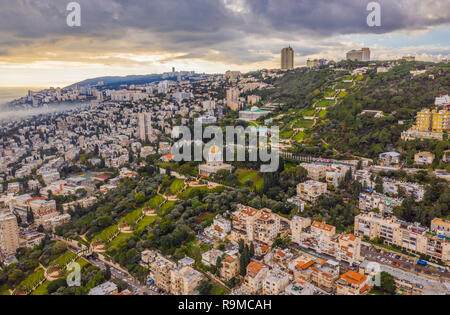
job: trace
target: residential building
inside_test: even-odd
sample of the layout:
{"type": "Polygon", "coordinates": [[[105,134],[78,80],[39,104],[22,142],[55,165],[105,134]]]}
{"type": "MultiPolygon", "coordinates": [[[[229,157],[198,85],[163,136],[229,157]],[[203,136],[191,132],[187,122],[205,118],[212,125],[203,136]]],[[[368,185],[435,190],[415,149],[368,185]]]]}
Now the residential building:
{"type": "Polygon", "coordinates": [[[450,264],[450,237],[446,236],[446,232],[438,229],[440,220],[436,219],[431,231],[417,223],[409,223],[398,219],[394,217],[385,218],[377,214],[371,212],[367,214],[361,214],[355,217],[355,235],[368,238],[372,240],[378,238],[389,245],[394,245],[403,248],[408,251],[414,253],[423,254],[447,264],[450,264]]]}
{"type": "Polygon", "coordinates": [[[278,295],[285,290],[289,283],[290,282],[289,275],[283,271],[277,268],[275,268],[269,271],[268,271],[263,283],[262,291],[264,295],[278,295]]]}
{"type": "Polygon", "coordinates": [[[168,293],[171,292],[171,271],[177,269],[177,264],[171,261],[160,255],[158,255],[154,261],[150,265],[150,270],[153,275],[153,279],[156,286],[164,291],[168,293]]]}
{"type": "Polygon", "coordinates": [[[241,106],[241,103],[239,99],[240,94],[240,90],[238,88],[232,87],[227,90],[226,99],[226,104],[231,110],[236,111],[240,110],[241,106]]]}
{"type": "Polygon", "coordinates": [[[153,141],[155,136],[154,135],[152,127],[152,118],[151,113],[141,113],[138,115],[139,123],[139,136],[141,141],[146,142],[147,140],[151,142],[152,141],[153,141]]]}
{"type": "Polygon", "coordinates": [[[204,264],[206,266],[215,266],[218,258],[223,256],[223,252],[213,248],[213,249],[210,250],[202,254],[202,264],[204,264]]]}
{"type": "Polygon", "coordinates": [[[431,230],[432,232],[442,234],[446,236],[450,236],[450,221],[448,220],[437,218],[435,218],[431,223],[431,230]]]}
{"type": "Polygon", "coordinates": [[[371,290],[371,286],[369,284],[369,278],[366,276],[350,270],[341,276],[337,283],[337,295],[362,295],[367,294],[371,290]]]}
{"type": "Polygon", "coordinates": [[[381,153],[379,156],[379,164],[383,166],[389,166],[400,163],[400,154],[396,152],[384,152],[386,153],[381,153]]]}
{"type": "Polygon", "coordinates": [[[352,50],[348,52],[347,51],[346,59],[349,60],[353,61],[366,62],[370,61],[370,55],[371,53],[369,48],[363,48],[360,50],[352,50]]]}
{"type": "Polygon", "coordinates": [[[435,158],[435,156],[433,153],[427,152],[420,152],[416,154],[415,153],[414,160],[415,164],[422,165],[431,165],[433,162],[435,158]]]}
{"type": "Polygon", "coordinates": [[[5,258],[16,253],[16,251],[19,247],[19,236],[17,219],[15,215],[8,209],[0,209],[0,258],[5,258]]]}
{"type": "Polygon", "coordinates": [[[291,229],[292,237],[292,241],[295,243],[300,244],[302,240],[302,234],[307,232],[306,231],[311,225],[311,219],[309,218],[303,218],[298,216],[294,216],[291,221],[290,227],[291,229]]]}
{"type": "Polygon", "coordinates": [[[290,47],[286,48],[283,48],[281,52],[281,69],[284,70],[293,70],[294,68],[294,50],[290,47]]]}
{"type": "Polygon", "coordinates": [[[204,278],[204,277],[200,272],[195,270],[191,267],[179,267],[170,271],[170,293],[174,295],[193,295],[198,287],[200,283],[204,278]]]}
{"type": "Polygon", "coordinates": [[[368,212],[372,211],[377,208],[382,215],[389,215],[393,213],[393,208],[402,205],[403,199],[392,198],[386,195],[380,194],[373,191],[373,190],[368,189],[360,193],[359,198],[359,209],[363,211],[368,212]]]}
{"type": "Polygon", "coordinates": [[[228,281],[239,275],[239,267],[240,267],[239,263],[239,259],[235,256],[230,255],[226,255],[222,262],[222,267],[220,271],[221,278],[225,280],[226,281],[228,281]]]}
{"type": "Polygon", "coordinates": [[[262,293],[264,280],[268,272],[268,268],[258,262],[252,261],[247,267],[246,271],[246,275],[243,282],[243,289],[249,294],[257,295],[262,293]]]}
{"type": "Polygon", "coordinates": [[[265,209],[257,210],[250,207],[238,206],[238,210],[233,214],[232,228],[230,238],[237,243],[242,238],[246,243],[255,242],[259,242],[271,246],[278,235],[282,233],[284,229],[282,229],[280,217],[269,209],[265,209]]]}
{"type": "Polygon", "coordinates": [[[115,295],[116,294],[118,293],[118,288],[116,284],[112,282],[109,281],[102,284],[91,289],[88,295],[95,296],[115,295]]]}
{"type": "Polygon", "coordinates": [[[310,180],[303,183],[301,183],[297,185],[297,196],[303,200],[304,200],[311,203],[315,203],[321,195],[326,194],[327,192],[327,184],[321,182],[310,180]]]}
{"type": "Polygon", "coordinates": [[[315,164],[303,163],[299,166],[301,166],[307,170],[308,174],[308,178],[315,181],[319,181],[325,178],[326,176],[327,166],[318,164],[315,164]]]}

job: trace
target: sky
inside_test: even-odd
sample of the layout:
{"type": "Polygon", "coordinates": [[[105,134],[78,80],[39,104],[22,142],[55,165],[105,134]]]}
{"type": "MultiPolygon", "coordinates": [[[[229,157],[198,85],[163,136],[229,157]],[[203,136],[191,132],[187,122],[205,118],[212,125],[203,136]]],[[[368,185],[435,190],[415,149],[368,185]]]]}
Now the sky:
{"type": "Polygon", "coordinates": [[[280,52],[283,47],[291,46],[295,51],[295,66],[303,66],[308,58],[344,59],[346,51],[367,46],[372,49],[372,58],[380,60],[397,58],[407,55],[414,55],[418,60],[435,61],[450,57],[450,0],[377,0],[381,8],[381,27],[369,27],[367,23],[367,6],[372,0],[77,0],[80,7],[81,27],[71,27],[67,25],[68,5],[71,0],[2,0],[0,6],[0,87],[23,86],[65,86],[89,78],[101,76],[161,73],[172,69],[211,73],[222,73],[228,70],[239,70],[244,72],[266,68],[276,68],[280,66],[280,52]]]}

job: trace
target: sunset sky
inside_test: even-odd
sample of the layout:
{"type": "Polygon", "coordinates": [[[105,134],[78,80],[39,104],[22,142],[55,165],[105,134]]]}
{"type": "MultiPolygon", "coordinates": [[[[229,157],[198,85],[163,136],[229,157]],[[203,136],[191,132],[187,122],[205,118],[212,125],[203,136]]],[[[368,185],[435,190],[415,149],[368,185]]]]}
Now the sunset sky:
{"type": "Polygon", "coordinates": [[[367,14],[366,7],[370,0],[77,0],[81,7],[81,27],[70,28],[66,23],[68,0],[2,0],[0,6],[0,87],[13,86],[65,86],[81,80],[98,76],[159,73],[170,71],[174,67],[180,70],[192,70],[211,73],[223,72],[230,69],[244,71],[279,67],[279,55],[281,48],[290,45],[295,49],[295,66],[304,66],[306,59],[319,57],[338,60],[344,58],[346,51],[366,46],[372,48],[372,57],[376,59],[396,58],[406,55],[415,55],[419,60],[436,61],[450,57],[450,0],[379,0],[382,10],[382,27],[370,28],[366,22],[367,14]]]}

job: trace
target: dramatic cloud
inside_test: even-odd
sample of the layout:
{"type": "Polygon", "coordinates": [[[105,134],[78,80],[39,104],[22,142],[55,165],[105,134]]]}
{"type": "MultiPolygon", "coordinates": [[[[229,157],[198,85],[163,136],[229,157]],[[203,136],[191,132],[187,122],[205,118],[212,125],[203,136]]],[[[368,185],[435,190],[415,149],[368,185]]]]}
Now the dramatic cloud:
{"type": "MultiPolygon", "coordinates": [[[[0,70],[4,65],[43,64],[68,62],[94,66],[147,67],[146,71],[171,63],[188,66],[195,63],[209,66],[201,68],[206,71],[214,68],[211,64],[216,63],[247,69],[277,65],[280,49],[289,44],[293,46],[299,60],[318,55],[333,58],[342,57],[345,50],[364,43],[354,41],[352,35],[380,36],[384,34],[409,34],[450,27],[450,0],[377,0],[381,4],[382,27],[370,28],[366,22],[367,15],[366,6],[372,0],[77,0],[81,7],[81,27],[69,27],[66,23],[66,6],[72,0],[2,0],[0,14],[0,70]]],[[[448,36],[441,39],[448,49],[448,36]]]]}

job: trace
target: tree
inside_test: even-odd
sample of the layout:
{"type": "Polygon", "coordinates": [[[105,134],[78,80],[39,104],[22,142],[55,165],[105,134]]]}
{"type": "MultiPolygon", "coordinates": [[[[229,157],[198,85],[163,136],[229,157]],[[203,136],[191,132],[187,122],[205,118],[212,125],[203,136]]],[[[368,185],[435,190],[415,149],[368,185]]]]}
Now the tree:
{"type": "Polygon", "coordinates": [[[109,265],[107,265],[104,273],[105,280],[109,281],[110,280],[112,275],[111,273],[111,269],[109,265]]]}
{"type": "Polygon", "coordinates": [[[377,176],[376,179],[375,183],[376,183],[375,187],[375,191],[378,193],[383,194],[384,192],[383,183],[383,179],[379,176],[377,176]]]}
{"type": "Polygon", "coordinates": [[[216,262],[216,271],[217,275],[220,275],[220,271],[222,267],[222,257],[218,256],[216,262]]]}
{"type": "Polygon", "coordinates": [[[213,287],[209,280],[204,280],[200,283],[199,288],[199,294],[202,295],[210,295],[213,287]]]}
{"type": "Polygon", "coordinates": [[[252,258],[253,258],[255,254],[255,250],[253,242],[251,242],[250,247],[249,255],[251,259],[252,258]]]}
{"type": "Polygon", "coordinates": [[[381,272],[380,275],[380,287],[376,286],[377,289],[382,291],[387,294],[394,294],[396,291],[396,286],[394,278],[392,275],[386,272],[381,272]]]}
{"type": "Polygon", "coordinates": [[[239,253],[242,254],[244,250],[245,244],[243,239],[239,239],[238,243],[239,247],[239,253]]]}
{"type": "Polygon", "coordinates": [[[146,198],[144,194],[145,193],[137,193],[134,198],[136,203],[139,204],[143,203],[143,201],[144,203],[146,198]]]}

